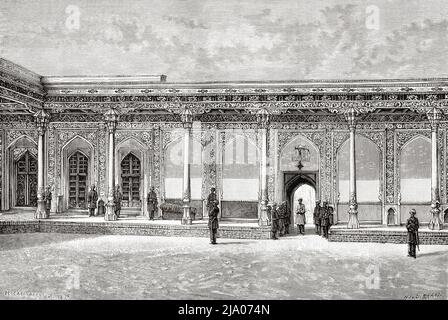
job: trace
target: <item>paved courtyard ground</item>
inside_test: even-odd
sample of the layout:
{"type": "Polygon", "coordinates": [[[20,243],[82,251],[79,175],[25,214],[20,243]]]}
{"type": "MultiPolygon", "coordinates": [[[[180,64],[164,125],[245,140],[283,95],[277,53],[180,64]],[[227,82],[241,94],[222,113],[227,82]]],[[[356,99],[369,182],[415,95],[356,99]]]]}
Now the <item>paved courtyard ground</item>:
{"type": "Polygon", "coordinates": [[[421,246],[416,260],[406,256],[406,246],[393,244],[330,243],[316,235],[294,236],[277,240],[251,240],[219,239],[219,245],[211,246],[206,238],[147,237],[141,236],[84,235],[32,233],[0,235],[0,299],[331,299],[447,299],[448,287],[448,246],[421,246]]]}

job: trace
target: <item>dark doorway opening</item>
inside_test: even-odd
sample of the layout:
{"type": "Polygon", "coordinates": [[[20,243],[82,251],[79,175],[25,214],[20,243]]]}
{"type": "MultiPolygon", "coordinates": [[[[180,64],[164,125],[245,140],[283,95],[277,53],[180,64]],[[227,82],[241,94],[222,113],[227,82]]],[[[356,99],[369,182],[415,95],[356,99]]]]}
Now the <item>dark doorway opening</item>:
{"type": "Polygon", "coordinates": [[[313,224],[312,215],[314,210],[315,202],[318,200],[317,183],[318,172],[288,172],[283,174],[285,183],[284,188],[284,199],[287,201],[288,207],[291,213],[291,224],[295,224],[294,218],[295,210],[299,197],[302,197],[306,210],[306,220],[307,224],[313,224]]]}

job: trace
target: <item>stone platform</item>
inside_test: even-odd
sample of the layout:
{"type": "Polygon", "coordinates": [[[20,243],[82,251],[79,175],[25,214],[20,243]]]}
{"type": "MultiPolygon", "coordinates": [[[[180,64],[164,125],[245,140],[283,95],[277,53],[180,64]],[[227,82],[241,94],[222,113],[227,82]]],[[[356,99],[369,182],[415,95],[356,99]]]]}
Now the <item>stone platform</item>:
{"type": "MultiPolygon", "coordinates": [[[[85,214],[73,213],[57,214],[51,215],[50,219],[35,220],[33,211],[23,211],[19,213],[1,213],[0,218],[0,234],[24,233],[29,232],[60,233],[87,234],[134,235],[180,237],[209,237],[208,220],[196,220],[190,225],[183,225],[177,220],[156,220],[150,221],[144,216],[123,216],[117,221],[105,221],[103,217],[89,217],[85,214]]],[[[356,242],[389,243],[403,244],[407,242],[407,233],[404,226],[362,225],[360,229],[347,229],[345,225],[335,225],[330,229],[329,242],[356,242]]],[[[242,220],[230,221],[220,220],[219,237],[223,238],[246,239],[270,239],[270,226],[259,226],[256,220],[251,222],[242,220]]],[[[419,229],[420,244],[448,245],[448,226],[445,225],[445,229],[440,231],[430,230],[424,225],[419,229]]],[[[306,225],[307,234],[314,234],[314,225],[306,225]]],[[[296,231],[291,230],[290,236],[296,236],[296,231]]]]}
{"type": "MultiPolygon", "coordinates": [[[[347,229],[345,225],[337,225],[330,228],[329,241],[334,242],[365,242],[388,243],[392,243],[403,244],[407,243],[407,229],[403,226],[396,226],[392,227],[382,226],[361,226],[360,229],[347,229]]],[[[444,230],[431,230],[426,226],[421,226],[419,232],[420,244],[437,245],[448,245],[448,228],[446,225],[444,230]]]]}
{"type": "MultiPolygon", "coordinates": [[[[197,237],[209,237],[208,220],[202,220],[193,221],[192,225],[182,225],[180,221],[170,220],[156,220],[150,221],[146,218],[142,217],[127,217],[121,218],[117,221],[105,221],[103,217],[86,217],[85,215],[53,216],[49,219],[35,220],[31,218],[25,218],[21,215],[20,219],[16,219],[11,215],[6,219],[2,219],[7,215],[3,215],[0,219],[0,234],[23,233],[30,232],[92,234],[129,235],[162,236],[197,237]]],[[[256,223],[236,223],[221,221],[218,235],[222,238],[249,239],[270,239],[270,227],[261,227],[256,223]]]]}

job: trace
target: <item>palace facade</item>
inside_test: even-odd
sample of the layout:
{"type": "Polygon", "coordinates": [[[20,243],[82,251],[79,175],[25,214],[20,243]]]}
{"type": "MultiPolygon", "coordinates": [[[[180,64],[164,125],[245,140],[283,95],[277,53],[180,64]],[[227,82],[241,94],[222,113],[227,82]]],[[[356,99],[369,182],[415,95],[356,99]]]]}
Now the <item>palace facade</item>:
{"type": "Polygon", "coordinates": [[[53,196],[51,215],[86,208],[87,192],[91,185],[96,185],[100,198],[108,204],[105,220],[115,220],[112,209],[113,187],[119,184],[123,193],[122,209],[146,215],[146,198],[151,186],[155,188],[161,207],[158,214],[164,217],[163,205],[182,206],[182,223],[190,223],[194,211],[196,220],[208,216],[205,204],[210,188],[216,187],[221,209],[221,220],[257,220],[261,226],[268,224],[268,204],[287,200],[292,208],[300,188],[306,186],[313,194],[308,200],[326,201],[335,208],[337,222],[356,229],[361,224],[401,225],[406,221],[410,208],[416,208],[419,219],[433,229],[441,229],[447,220],[447,141],[448,79],[411,79],[389,80],[179,83],[167,82],[167,76],[44,77],[0,58],[0,207],[2,211],[25,207],[36,207],[36,219],[48,218],[43,207],[44,187],[50,185],[53,196]]]}

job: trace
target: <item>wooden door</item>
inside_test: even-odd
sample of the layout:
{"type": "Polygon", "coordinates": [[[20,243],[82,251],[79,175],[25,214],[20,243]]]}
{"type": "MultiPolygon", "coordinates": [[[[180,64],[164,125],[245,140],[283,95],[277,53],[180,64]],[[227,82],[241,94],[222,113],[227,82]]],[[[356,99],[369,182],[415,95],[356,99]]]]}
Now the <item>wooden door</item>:
{"type": "Polygon", "coordinates": [[[87,190],[88,168],[88,158],[80,152],[77,152],[69,158],[69,208],[86,208],[87,202],[87,190]]]}
{"type": "Polygon", "coordinates": [[[140,189],[141,167],[140,161],[134,154],[130,153],[121,161],[121,179],[122,183],[121,190],[122,188],[123,197],[122,206],[127,207],[141,207],[140,194],[140,189]]]}

